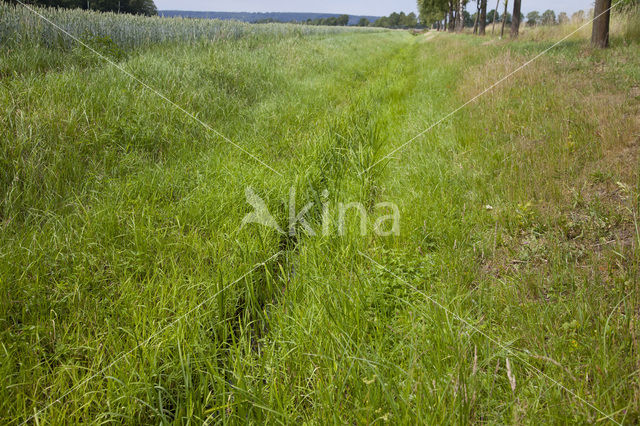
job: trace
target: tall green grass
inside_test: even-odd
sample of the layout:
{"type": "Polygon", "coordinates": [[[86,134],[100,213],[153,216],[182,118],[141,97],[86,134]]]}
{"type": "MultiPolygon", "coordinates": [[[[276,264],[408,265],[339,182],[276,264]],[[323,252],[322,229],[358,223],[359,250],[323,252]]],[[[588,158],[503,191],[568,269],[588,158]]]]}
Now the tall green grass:
{"type": "Polygon", "coordinates": [[[614,20],[614,32],[618,27],[623,39],[627,42],[640,42],[640,6],[635,6],[627,9],[614,20]]]}
{"type": "MultiPolygon", "coordinates": [[[[373,169],[378,160],[548,45],[540,42],[486,44],[478,37],[440,35],[430,40],[400,32],[347,32],[309,37],[244,37],[216,42],[164,43],[127,51],[118,63],[283,174],[277,175],[159,99],[113,67],[103,66],[84,52],[35,46],[46,64],[37,71],[19,50],[8,48],[0,89],[0,171],[0,385],[1,423],[319,423],[587,423],[607,419],[598,410],[631,424],[640,417],[636,376],[638,277],[637,205],[640,186],[634,143],[638,129],[631,117],[638,105],[632,94],[640,79],[636,44],[588,56],[588,40],[576,40],[544,58],[373,169]],[[293,184],[299,208],[328,189],[331,235],[286,237],[257,225],[239,228],[246,212],[245,188],[250,185],[265,201],[280,224],[287,224],[289,191],[293,184]],[[391,200],[402,209],[400,237],[361,236],[355,215],[348,218],[345,236],[336,234],[336,205],[357,200],[368,206],[391,200]],[[49,67],[49,50],[61,57],[49,67]]],[[[308,216],[312,227],[320,226],[322,211],[317,205],[308,216]]]]}
{"type": "Polygon", "coordinates": [[[288,37],[293,35],[330,34],[351,31],[377,31],[372,29],[337,27],[317,27],[276,23],[261,25],[253,25],[236,21],[151,17],[96,12],[77,9],[71,10],[30,6],[37,14],[22,5],[11,5],[4,2],[0,5],[0,43],[5,46],[38,46],[72,48],[76,42],[37,15],[43,16],[64,30],[82,39],[108,38],[123,49],[148,46],[160,43],[171,42],[189,43],[204,40],[215,41],[233,39],[244,37],[288,37]]]}
{"type": "Polygon", "coordinates": [[[2,365],[8,381],[3,390],[3,421],[22,422],[47,405],[52,395],[64,396],[65,403],[43,411],[38,418],[56,421],[94,421],[124,419],[130,422],[170,421],[194,414],[202,418],[221,414],[211,409],[228,404],[229,390],[238,385],[236,359],[267,331],[267,307],[278,299],[293,269],[287,252],[227,289],[228,284],[284,248],[279,235],[256,228],[239,231],[242,218],[249,210],[243,191],[250,184],[269,202],[276,217],[282,222],[288,213],[282,203],[298,174],[300,205],[308,200],[306,170],[317,184],[331,177],[314,166],[338,140],[331,130],[335,126],[349,130],[351,101],[343,96],[367,84],[367,76],[376,74],[379,62],[391,57],[406,39],[390,33],[369,38],[357,32],[328,37],[251,39],[182,45],[159,45],[125,59],[124,67],[288,176],[282,179],[177,111],[112,67],[71,67],[60,72],[16,74],[4,78],[0,98],[7,115],[2,116],[2,292],[10,297],[1,309],[6,323],[2,340],[13,344],[4,352],[2,365]],[[205,305],[173,327],[172,322],[205,301],[205,305]],[[149,339],[145,345],[110,367],[119,357],[149,339]]]}

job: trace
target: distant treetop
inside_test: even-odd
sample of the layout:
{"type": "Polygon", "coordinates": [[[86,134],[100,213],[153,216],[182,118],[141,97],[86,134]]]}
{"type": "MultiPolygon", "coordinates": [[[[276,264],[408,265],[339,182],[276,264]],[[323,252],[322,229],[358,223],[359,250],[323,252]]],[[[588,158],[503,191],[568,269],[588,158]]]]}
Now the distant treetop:
{"type": "Polygon", "coordinates": [[[416,14],[412,12],[406,15],[404,12],[397,13],[395,12],[387,17],[382,17],[376,20],[372,25],[377,27],[394,28],[416,28],[418,25],[418,20],[416,14]]]}

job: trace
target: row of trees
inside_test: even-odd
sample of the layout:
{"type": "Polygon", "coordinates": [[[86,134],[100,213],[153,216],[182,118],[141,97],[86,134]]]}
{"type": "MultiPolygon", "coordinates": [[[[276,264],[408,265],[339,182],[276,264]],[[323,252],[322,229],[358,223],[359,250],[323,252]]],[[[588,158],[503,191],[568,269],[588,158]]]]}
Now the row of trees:
{"type": "MultiPolygon", "coordinates": [[[[406,14],[403,12],[398,13],[394,12],[387,17],[382,17],[376,20],[372,25],[376,27],[391,28],[415,28],[419,26],[417,15],[413,12],[406,14]]],[[[369,21],[365,18],[362,18],[358,24],[360,26],[367,26],[371,25],[369,21]]]]}
{"type": "MultiPolygon", "coordinates": [[[[429,25],[433,23],[437,30],[462,31],[464,25],[463,12],[468,1],[469,0],[418,0],[418,6],[421,22],[429,25]]],[[[483,22],[486,22],[486,0],[484,0],[485,12],[483,22]]]]}
{"type": "MultiPolygon", "coordinates": [[[[157,15],[157,9],[153,0],[21,0],[22,3],[48,7],[72,8],[76,8],[108,12],[136,14],[151,16],[157,15]]],[[[2,0],[9,3],[17,4],[16,0],[2,0]]]]}
{"type": "Polygon", "coordinates": [[[334,26],[347,26],[349,22],[349,15],[341,15],[337,17],[319,18],[314,20],[308,19],[304,24],[311,25],[334,26]]]}
{"type": "MultiPolygon", "coordinates": [[[[465,26],[465,9],[470,0],[418,0],[418,8],[420,12],[420,20],[429,26],[433,26],[436,30],[462,31],[465,26]]],[[[504,36],[505,24],[510,24],[510,31],[512,39],[518,37],[520,27],[524,17],[521,12],[521,0],[513,0],[512,15],[509,14],[509,0],[496,0],[496,8],[487,14],[487,0],[476,0],[477,12],[473,16],[474,26],[474,34],[485,35],[487,24],[492,23],[492,33],[494,32],[496,22],[501,22],[501,36],[504,36]],[[504,9],[501,20],[498,11],[502,1],[504,9]]],[[[595,4],[592,37],[592,44],[597,47],[607,47],[609,43],[609,28],[612,0],[596,0],[595,4]]],[[[530,12],[526,18],[527,25],[534,26],[539,24],[552,25],[559,23],[567,23],[569,19],[566,13],[562,13],[556,18],[555,12],[547,10],[541,16],[539,12],[530,12]]],[[[625,0],[629,3],[637,3],[637,0],[625,0]]],[[[580,17],[575,14],[572,18],[576,19],[580,17]]],[[[584,11],[581,16],[584,20],[584,11]]]]}
{"type": "Polygon", "coordinates": [[[552,10],[547,10],[541,14],[537,11],[529,12],[526,16],[527,21],[526,22],[527,26],[548,25],[554,25],[560,21],[560,23],[565,23],[569,21],[566,13],[562,12],[558,15],[558,19],[556,19],[556,13],[552,10]]]}
{"type": "MultiPolygon", "coordinates": [[[[488,24],[492,24],[493,22],[500,23],[504,20],[507,25],[510,25],[512,22],[512,16],[509,12],[501,14],[498,10],[493,9],[486,13],[485,22],[485,26],[488,24]]],[[[465,10],[463,10],[463,19],[465,19],[465,27],[475,27],[477,19],[479,21],[479,11],[469,16],[465,10]],[[468,15],[469,17],[468,20],[466,18],[468,15]]],[[[521,15],[521,19],[523,18],[521,15]]]]}
{"type": "Polygon", "coordinates": [[[557,16],[553,10],[547,10],[541,14],[537,11],[529,12],[526,16],[526,25],[532,27],[539,25],[563,25],[571,22],[576,23],[583,23],[586,15],[584,10],[580,10],[572,14],[571,19],[566,12],[560,12],[557,16]]]}
{"type": "Polygon", "coordinates": [[[514,0],[513,13],[509,13],[508,6],[508,0],[503,0],[504,4],[504,11],[500,15],[499,9],[501,0],[497,0],[495,9],[491,10],[487,14],[487,0],[476,0],[477,12],[467,20],[468,13],[465,9],[470,0],[418,0],[418,6],[420,13],[421,21],[427,23],[431,23],[437,30],[462,31],[465,26],[473,26],[473,30],[474,34],[485,35],[487,24],[492,24],[492,31],[495,31],[495,24],[501,22],[501,34],[504,35],[505,25],[510,24],[512,35],[517,36],[523,15],[521,13],[521,0],[514,0]]]}

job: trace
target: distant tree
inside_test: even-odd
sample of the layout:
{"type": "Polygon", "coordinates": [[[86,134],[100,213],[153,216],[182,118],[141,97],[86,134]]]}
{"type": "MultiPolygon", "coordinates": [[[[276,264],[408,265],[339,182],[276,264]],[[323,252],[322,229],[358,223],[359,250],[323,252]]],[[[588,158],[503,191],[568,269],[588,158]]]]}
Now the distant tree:
{"type": "Polygon", "coordinates": [[[565,24],[569,23],[569,18],[566,12],[560,12],[558,16],[558,24],[564,25],[565,24]]]}
{"type": "Polygon", "coordinates": [[[495,20],[495,22],[500,22],[501,16],[494,8],[487,13],[487,23],[490,24],[494,23],[494,18],[495,20]]]}
{"type": "Polygon", "coordinates": [[[539,12],[537,11],[531,11],[533,12],[529,12],[526,16],[527,21],[526,22],[527,25],[532,27],[538,25],[541,21],[541,16],[539,12]]]}
{"type": "Polygon", "coordinates": [[[463,18],[463,23],[464,27],[471,28],[469,27],[474,27],[474,20],[467,10],[463,10],[462,14],[463,18]]]}
{"type": "MultiPolygon", "coordinates": [[[[473,16],[468,13],[465,8],[469,0],[417,0],[418,6],[420,13],[420,21],[428,25],[435,23],[436,28],[440,29],[442,20],[444,23],[441,28],[451,31],[461,31],[465,27],[473,27],[475,14],[473,16]]],[[[486,17],[486,0],[477,0],[486,17]],[[484,3],[484,8],[481,7],[484,3]]]]}
{"type": "Polygon", "coordinates": [[[357,24],[357,26],[362,27],[366,27],[370,25],[370,21],[366,18],[363,17],[362,19],[361,17],[357,24]]]}
{"type": "Polygon", "coordinates": [[[252,21],[252,23],[257,24],[279,23],[281,23],[282,22],[278,20],[273,18],[264,18],[262,19],[258,19],[254,21],[252,21]]]}
{"type": "Polygon", "coordinates": [[[390,26],[388,22],[388,18],[386,17],[381,17],[374,21],[373,26],[377,27],[381,27],[386,28],[390,26]]]}
{"type": "Polygon", "coordinates": [[[574,13],[573,13],[571,18],[572,22],[577,23],[581,23],[584,21],[585,17],[585,12],[584,10],[580,10],[574,13]]]}
{"type": "Polygon", "coordinates": [[[592,45],[598,48],[607,48],[609,45],[609,36],[610,18],[611,0],[596,0],[594,11],[594,19],[592,31],[592,37],[591,41],[592,45]]]}
{"type": "Polygon", "coordinates": [[[428,25],[432,23],[436,23],[436,27],[439,31],[441,28],[441,23],[442,19],[446,12],[448,3],[447,0],[417,0],[420,17],[420,21],[425,24],[428,25]]]}
{"type": "Polygon", "coordinates": [[[349,22],[349,15],[341,15],[337,17],[320,18],[311,20],[312,19],[307,19],[306,23],[307,25],[326,26],[347,26],[349,22]]]}
{"type": "Polygon", "coordinates": [[[543,25],[555,25],[556,23],[556,16],[554,11],[552,10],[546,10],[542,15],[541,19],[543,25]]]}
{"type": "MultiPolygon", "coordinates": [[[[373,26],[389,28],[414,28],[418,27],[418,19],[415,13],[406,14],[403,12],[399,13],[395,12],[387,17],[378,18],[373,24],[373,26]]],[[[421,19],[423,23],[429,22],[433,16],[424,11],[421,11],[421,19]]]]}
{"type": "Polygon", "coordinates": [[[119,1],[111,1],[111,11],[116,12],[120,11],[122,12],[136,14],[143,14],[149,16],[157,15],[157,9],[153,1],[154,0],[131,0],[127,1],[125,0],[119,1]]]}
{"type": "Polygon", "coordinates": [[[397,27],[399,26],[400,18],[400,14],[394,12],[390,14],[387,19],[388,24],[386,25],[389,27],[397,27]]]}
{"type": "Polygon", "coordinates": [[[418,25],[418,19],[416,14],[412,12],[407,15],[406,15],[403,26],[406,28],[416,28],[418,25]]]}

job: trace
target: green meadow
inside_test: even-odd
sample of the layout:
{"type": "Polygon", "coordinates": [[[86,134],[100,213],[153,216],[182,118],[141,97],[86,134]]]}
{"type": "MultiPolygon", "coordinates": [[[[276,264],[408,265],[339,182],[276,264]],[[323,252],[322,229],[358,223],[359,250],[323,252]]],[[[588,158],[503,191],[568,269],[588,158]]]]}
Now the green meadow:
{"type": "MultiPolygon", "coordinates": [[[[130,42],[125,20],[108,15],[122,32],[91,34],[64,21],[86,46],[62,38],[53,46],[41,42],[45,25],[0,45],[0,311],[0,422],[4,424],[218,424],[298,424],[635,423],[640,421],[640,232],[639,228],[640,44],[622,25],[615,29],[611,50],[595,51],[581,31],[455,114],[447,115],[561,38],[564,34],[527,29],[518,42],[430,32],[339,30],[282,25],[224,27],[224,37],[206,28],[200,36],[130,42]],[[247,201],[247,187],[261,198],[284,232],[242,220],[254,209],[247,201]],[[379,203],[394,203],[400,212],[399,233],[383,236],[375,224],[391,212],[379,203]],[[288,225],[292,198],[298,211],[311,202],[305,217],[308,227],[288,225]],[[354,208],[341,215],[341,207],[355,201],[365,207],[365,223],[354,208]],[[446,120],[413,139],[445,116],[446,120]]],[[[0,6],[0,24],[16,18],[9,6],[0,6]]],[[[150,34],[165,34],[172,29],[149,25],[150,34]]]]}

